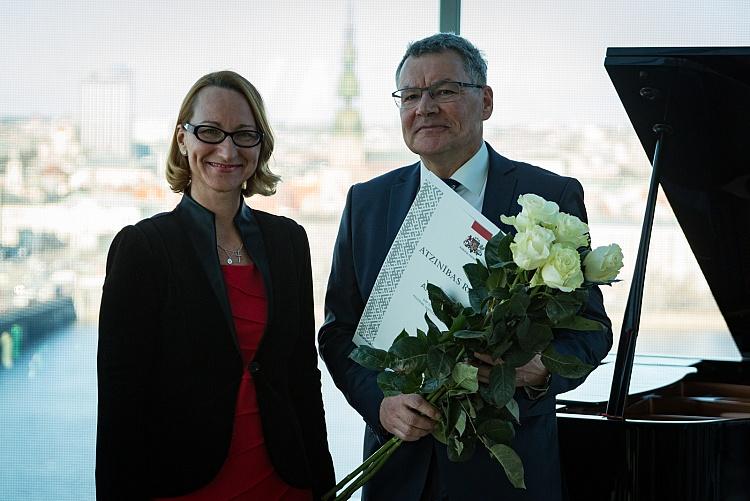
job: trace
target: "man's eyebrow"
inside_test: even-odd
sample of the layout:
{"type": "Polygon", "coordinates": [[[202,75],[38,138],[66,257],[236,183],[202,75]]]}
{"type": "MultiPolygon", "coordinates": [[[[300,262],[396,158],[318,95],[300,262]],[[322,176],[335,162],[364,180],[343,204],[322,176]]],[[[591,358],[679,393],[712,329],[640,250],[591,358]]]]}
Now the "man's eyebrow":
{"type": "Polygon", "coordinates": [[[420,87],[415,85],[407,85],[403,87],[402,87],[398,90],[413,89],[418,89],[432,87],[432,86],[455,81],[449,78],[445,78],[443,79],[437,80],[424,87],[420,87]]]}

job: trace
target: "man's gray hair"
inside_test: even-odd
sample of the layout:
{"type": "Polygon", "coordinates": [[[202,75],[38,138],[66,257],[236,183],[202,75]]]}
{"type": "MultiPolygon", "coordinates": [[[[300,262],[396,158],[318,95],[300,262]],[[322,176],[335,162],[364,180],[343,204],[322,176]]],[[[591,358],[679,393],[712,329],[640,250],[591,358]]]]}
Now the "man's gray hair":
{"type": "Polygon", "coordinates": [[[408,57],[419,57],[428,54],[442,53],[448,50],[454,51],[463,59],[464,68],[467,74],[473,81],[467,83],[475,83],[481,85],[486,85],[487,71],[487,63],[479,50],[470,42],[466,39],[458,35],[451,33],[439,33],[423,39],[410,43],[396,71],[396,82],[398,83],[401,71],[405,62],[408,57]]]}

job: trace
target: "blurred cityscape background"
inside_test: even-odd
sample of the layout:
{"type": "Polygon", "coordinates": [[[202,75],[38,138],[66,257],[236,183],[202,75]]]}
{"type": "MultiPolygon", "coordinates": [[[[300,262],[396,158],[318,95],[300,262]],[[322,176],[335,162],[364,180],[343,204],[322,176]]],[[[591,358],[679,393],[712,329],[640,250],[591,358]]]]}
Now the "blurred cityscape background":
{"type": "MultiPolygon", "coordinates": [[[[265,97],[278,144],[271,166],[284,179],[276,196],[250,198],[250,206],[291,217],[306,227],[312,245],[317,323],[322,323],[322,307],[333,245],[348,186],[417,160],[403,145],[397,109],[388,95],[395,89],[394,70],[408,42],[438,31],[438,0],[393,1],[223,2],[220,8],[197,2],[132,1],[116,3],[79,0],[0,0],[0,66],[5,76],[0,81],[0,499],[94,499],[93,474],[96,409],[96,325],[107,250],[115,233],[124,226],[172,208],[179,200],[164,180],[165,156],[180,101],[194,80],[211,70],[234,69],[253,81],[265,97]]],[[[634,262],[650,172],[648,161],[602,66],[607,46],[667,46],[750,45],[750,4],[742,0],[709,2],[666,0],[657,5],[644,0],[515,1],[465,0],[461,9],[461,32],[485,53],[496,100],[493,117],[485,123],[485,139],[501,154],[577,178],[584,184],[593,244],[621,243],[627,260],[621,283],[605,290],[606,304],[618,334],[634,262]]],[[[665,199],[661,198],[657,209],[638,353],[730,357],[733,344],[705,281],[665,199]]],[[[324,389],[331,447],[339,479],[359,462],[363,424],[324,374],[324,389]]]]}

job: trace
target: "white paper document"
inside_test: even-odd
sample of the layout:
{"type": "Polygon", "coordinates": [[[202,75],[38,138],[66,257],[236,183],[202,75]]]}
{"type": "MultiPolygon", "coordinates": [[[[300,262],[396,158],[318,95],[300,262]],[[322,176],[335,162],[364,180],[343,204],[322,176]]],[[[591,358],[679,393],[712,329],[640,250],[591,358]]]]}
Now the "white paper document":
{"type": "Polygon", "coordinates": [[[387,350],[403,329],[415,336],[417,329],[427,330],[424,316],[426,311],[437,325],[442,325],[432,313],[426,288],[428,282],[440,287],[453,300],[469,305],[468,293],[470,285],[463,269],[464,265],[479,260],[484,263],[484,252],[488,241],[499,229],[457,194],[440,179],[426,169],[422,169],[422,184],[396,236],[377,278],[355,333],[354,342],[358,345],[365,344],[387,350]]]}

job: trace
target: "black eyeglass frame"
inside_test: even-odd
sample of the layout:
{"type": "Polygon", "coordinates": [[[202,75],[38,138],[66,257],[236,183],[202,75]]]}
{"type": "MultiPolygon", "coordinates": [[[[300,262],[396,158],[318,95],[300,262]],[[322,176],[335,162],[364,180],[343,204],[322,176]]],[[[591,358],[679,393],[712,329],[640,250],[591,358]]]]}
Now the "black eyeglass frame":
{"type": "Polygon", "coordinates": [[[264,137],[264,133],[261,131],[246,129],[233,132],[227,132],[222,129],[212,125],[196,125],[186,122],[183,124],[183,128],[194,135],[199,141],[209,144],[220,144],[229,136],[236,147],[241,148],[252,148],[259,145],[262,141],[264,137]],[[258,135],[258,139],[257,142],[251,145],[241,145],[236,142],[234,136],[241,133],[248,133],[249,131],[258,135]],[[204,128],[217,130],[224,135],[218,141],[208,141],[202,138],[198,135],[199,131],[204,128]]]}
{"type": "MultiPolygon", "coordinates": [[[[430,97],[437,102],[442,102],[433,94],[433,90],[441,85],[449,83],[458,85],[461,88],[476,88],[481,89],[487,86],[486,85],[476,84],[464,82],[447,80],[441,80],[443,81],[436,82],[426,87],[408,87],[396,90],[391,95],[397,107],[401,109],[409,109],[415,107],[422,97],[424,92],[427,91],[430,97]],[[414,102],[414,106],[409,106],[405,107],[400,105],[401,99],[401,93],[408,90],[414,91],[419,90],[420,92],[419,99],[414,102]]],[[[453,99],[446,101],[442,101],[443,102],[451,102],[453,99]]],[[[457,99],[461,94],[458,94],[455,99],[457,99]]]]}

